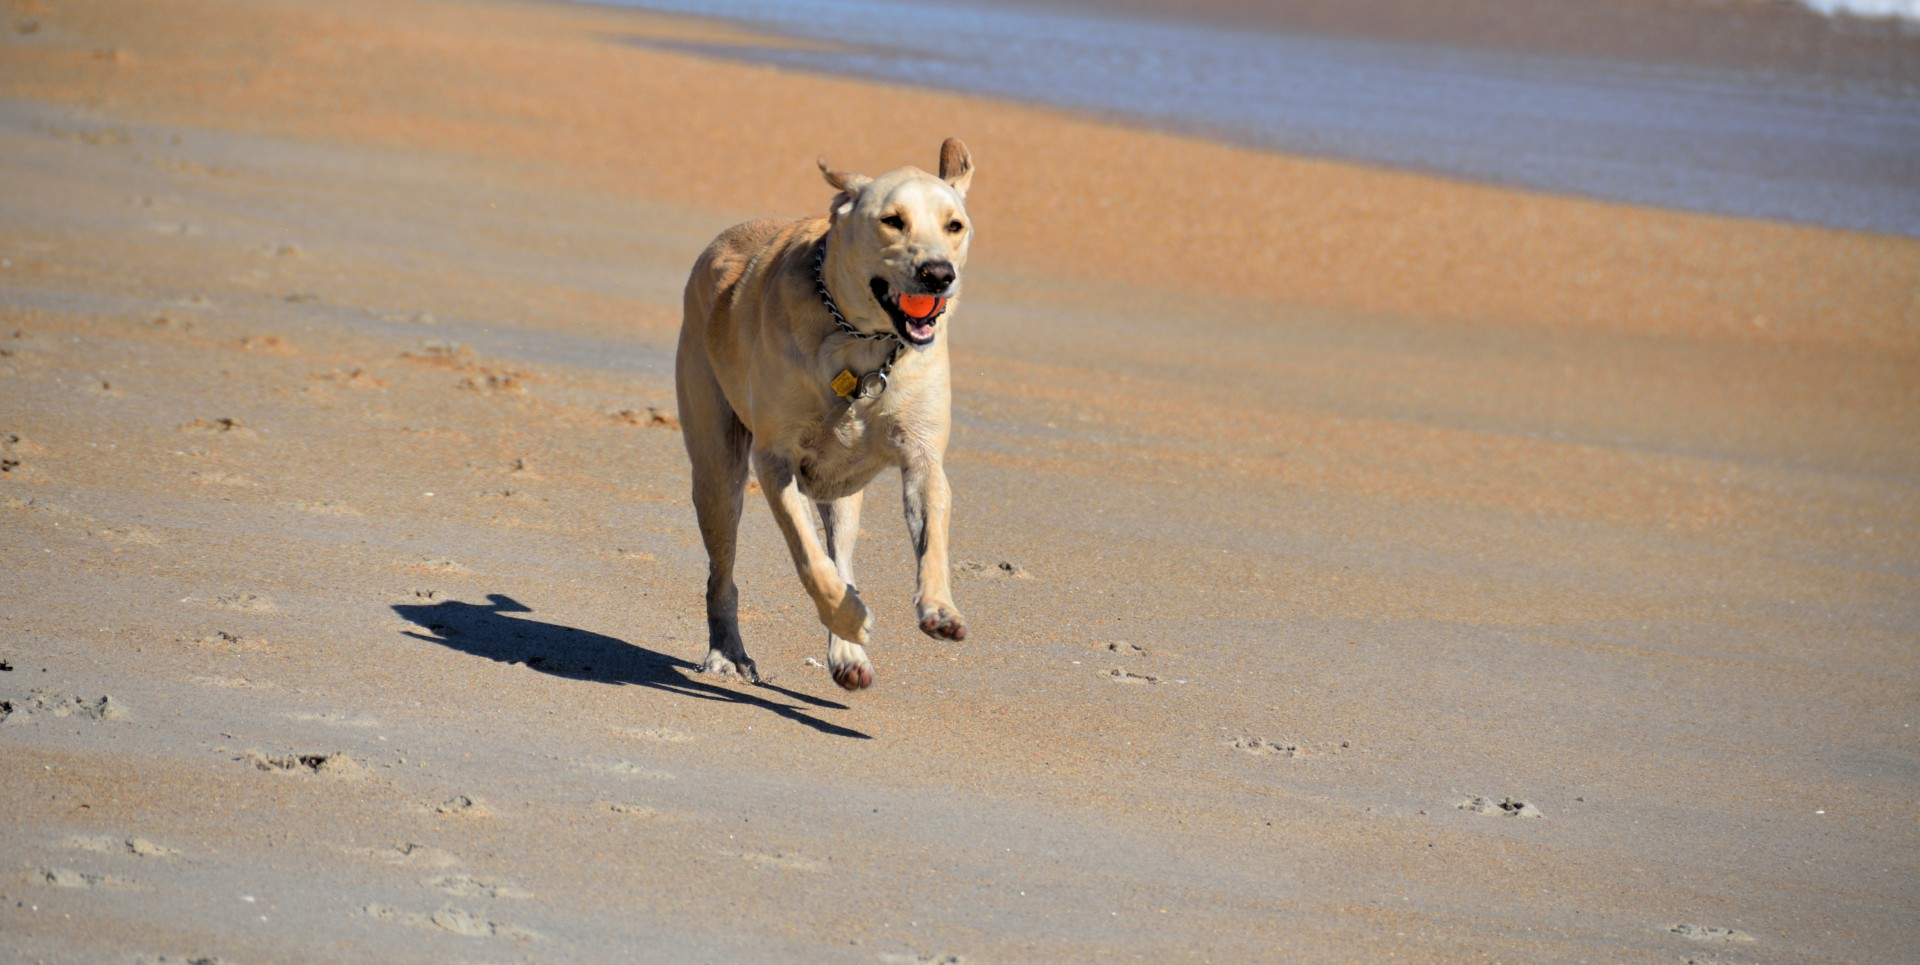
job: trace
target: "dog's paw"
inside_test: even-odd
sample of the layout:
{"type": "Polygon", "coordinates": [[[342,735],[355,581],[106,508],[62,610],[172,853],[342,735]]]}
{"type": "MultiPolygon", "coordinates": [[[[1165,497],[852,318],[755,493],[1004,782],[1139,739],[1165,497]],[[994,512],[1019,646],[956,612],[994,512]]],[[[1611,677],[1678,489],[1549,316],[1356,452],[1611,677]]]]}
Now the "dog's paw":
{"type": "Polygon", "coordinates": [[[724,677],[736,677],[749,683],[758,683],[760,679],[754,662],[743,654],[736,658],[728,659],[720,650],[710,650],[698,671],[704,674],[712,674],[724,677]]]}
{"type": "Polygon", "coordinates": [[[965,621],[959,611],[950,605],[939,605],[930,607],[922,607],[919,624],[922,631],[931,637],[959,642],[966,638],[967,632],[965,621]]]}
{"type": "Polygon", "coordinates": [[[844,640],[863,645],[869,642],[873,619],[870,611],[852,586],[848,586],[845,595],[837,609],[823,617],[823,622],[832,634],[844,640]]]}
{"type": "Polygon", "coordinates": [[[874,678],[873,668],[863,647],[840,638],[833,638],[829,640],[828,659],[828,668],[836,684],[849,691],[862,690],[872,685],[874,678]]]}
{"type": "Polygon", "coordinates": [[[849,691],[861,690],[871,686],[875,677],[870,663],[864,661],[832,671],[835,683],[849,691]]]}

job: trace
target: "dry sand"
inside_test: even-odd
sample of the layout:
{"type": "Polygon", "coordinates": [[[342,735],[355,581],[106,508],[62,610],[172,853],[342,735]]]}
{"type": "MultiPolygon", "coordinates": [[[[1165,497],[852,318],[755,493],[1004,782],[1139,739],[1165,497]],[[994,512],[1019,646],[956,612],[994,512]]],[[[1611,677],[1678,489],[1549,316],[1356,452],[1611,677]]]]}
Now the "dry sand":
{"type": "Polygon", "coordinates": [[[701,60],[629,44],[630,38],[728,38],[724,28],[616,11],[514,2],[13,2],[0,49],[0,957],[10,961],[1315,961],[1896,962],[1920,958],[1920,655],[1920,242],[1616,207],[1260,154],[996,104],[701,60]],[[856,169],[931,162],[947,133],[974,147],[979,244],[954,338],[957,593],[975,634],[957,646],[913,633],[909,555],[883,480],[868,515],[862,585],[878,612],[875,689],[843,695],[815,665],[824,643],[764,512],[749,512],[742,567],[744,624],[767,687],[700,678],[702,565],[672,408],[670,362],[682,273],[711,233],[742,216],[811,213],[827,201],[813,155],[856,169]]]}

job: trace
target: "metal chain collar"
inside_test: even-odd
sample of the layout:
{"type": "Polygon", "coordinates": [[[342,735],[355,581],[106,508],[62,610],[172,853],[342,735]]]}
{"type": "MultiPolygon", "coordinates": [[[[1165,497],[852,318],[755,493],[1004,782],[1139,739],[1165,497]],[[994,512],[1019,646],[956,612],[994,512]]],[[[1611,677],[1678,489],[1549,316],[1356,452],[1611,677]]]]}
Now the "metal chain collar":
{"type": "Polygon", "coordinates": [[[886,361],[876,371],[857,377],[847,370],[834,380],[833,387],[837,395],[850,400],[877,398],[886,390],[892,368],[907,346],[895,332],[868,333],[855,328],[842,315],[828,289],[824,277],[824,262],[827,241],[824,235],[817,247],[814,272],[817,290],[827,311],[843,333],[855,338],[865,340],[893,339],[896,344],[886,361]]]}

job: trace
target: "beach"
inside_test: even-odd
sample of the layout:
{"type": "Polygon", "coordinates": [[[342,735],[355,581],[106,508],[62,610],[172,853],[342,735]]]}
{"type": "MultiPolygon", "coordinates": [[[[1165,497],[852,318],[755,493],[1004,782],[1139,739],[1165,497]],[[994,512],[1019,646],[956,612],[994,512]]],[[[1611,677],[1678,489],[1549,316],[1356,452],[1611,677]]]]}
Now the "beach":
{"type": "Polygon", "coordinates": [[[1603,202],[1235,146],[1031,106],[772,67],[699,51],[802,43],[715,21],[528,0],[10,2],[0,42],[0,675],[0,960],[29,962],[1120,961],[1899,962],[1920,956],[1920,735],[1920,240],[1603,202]],[[871,488],[858,571],[875,619],[873,688],[846,694],[822,670],[824,636],[758,495],[741,530],[742,625],[763,685],[703,677],[705,556],[694,524],[671,379],[683,280],[702,246],[730,223],[826,210],[816,156],[866,174],[935,160],[949,134],[972,148],[974,252],[952,329],[955,595],[972,631],[962,644],[919,635],[897,476],[871,488]]]}

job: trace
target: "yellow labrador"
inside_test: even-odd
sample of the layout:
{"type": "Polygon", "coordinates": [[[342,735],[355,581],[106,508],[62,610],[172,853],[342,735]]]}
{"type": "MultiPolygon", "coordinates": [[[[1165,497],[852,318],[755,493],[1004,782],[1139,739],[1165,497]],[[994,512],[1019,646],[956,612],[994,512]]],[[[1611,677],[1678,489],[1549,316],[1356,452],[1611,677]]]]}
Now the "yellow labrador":
{"type": "Polygon", "coordinates": [[[946,330],[955,310],[973,229],[963,203],[973,174],[969,152],[956,138],[942,144],[938,176],[907,166],[873,178],[819,166],[836,193],[827,215],[794,222],[755,221],[729,228],[704,250],[688,278],[676,366],[676,387],[698,521],[710,562],[706,599],[710,645],[701,671],[759,679],[740,637],[733,566],[749,453],[760,484],[820,620],[828,628],[828,667],[838,685],[853,691],[872,685],[873,669],[865,650],[873,621],[853,582],[852,560],[864,486],[886,466],[902,471],[906,523],[918,560],[917,614],[922,631],[941,639],[964,640],[967,628],[951,597],[947,545],[950,492],[942,464],[950,430],[950,382],[946,330]],[[814,529],[815,508],[826,540],[814,529]]]}

